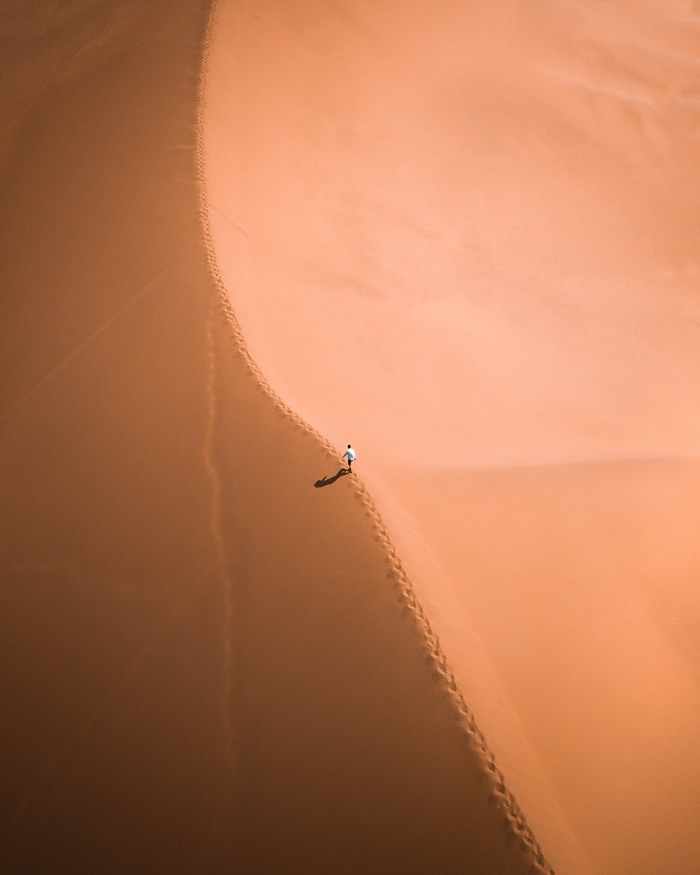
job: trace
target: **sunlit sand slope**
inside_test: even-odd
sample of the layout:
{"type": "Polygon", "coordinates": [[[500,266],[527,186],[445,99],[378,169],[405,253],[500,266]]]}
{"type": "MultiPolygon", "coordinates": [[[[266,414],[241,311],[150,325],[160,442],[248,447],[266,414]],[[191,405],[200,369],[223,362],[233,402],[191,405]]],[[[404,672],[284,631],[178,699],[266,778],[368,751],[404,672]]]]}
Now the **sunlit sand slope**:
{"type": "Polygon", "coordinates": [[[2,864],[9,872],[456,872],[523,873],[547,869],[436,649],[368,494],[345,477],[320,490],[312,484],[339,467],[323,442],[271,396],[245,353],[221,300],[202,214],[198,98],[210,3],[56,1],[4,5],[1,17],[3,128],[1,180],[2,391],[0,413],[3,497],[0,566],[0,694],[5,708],[0,732],[2,864]]]}
{"type": "Polygon", "coordinates": [[[696,529],[700,507],[700,235],[700,105],[698,83],[700,12],[691,0],[492,0],[380,0],[243,4],[220,0],[208,92],[207,143],[212,231],[222,275],[253,355],[280,396],[339,447],[351,441],[360,454],[356,468],[371,491],[467,701],[556,870],[569,873],[696,873],[700,835],[693,827],[700,796],[700,687],[698,672],[700,554],[696,529]]]}

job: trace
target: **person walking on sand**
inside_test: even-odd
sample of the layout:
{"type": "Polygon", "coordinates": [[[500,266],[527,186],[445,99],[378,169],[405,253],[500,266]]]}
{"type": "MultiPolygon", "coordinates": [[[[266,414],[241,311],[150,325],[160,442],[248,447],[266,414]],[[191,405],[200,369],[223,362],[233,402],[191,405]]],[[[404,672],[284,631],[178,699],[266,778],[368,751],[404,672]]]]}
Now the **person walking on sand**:
{"type": "Polygon", "coordinates": [[[356,460],[357,456],[355,451],[349,443],[347,449],[343,454],[342,459],[347,457],[348,461],[348,473],[352,472],[352,463],[356,460]]]}

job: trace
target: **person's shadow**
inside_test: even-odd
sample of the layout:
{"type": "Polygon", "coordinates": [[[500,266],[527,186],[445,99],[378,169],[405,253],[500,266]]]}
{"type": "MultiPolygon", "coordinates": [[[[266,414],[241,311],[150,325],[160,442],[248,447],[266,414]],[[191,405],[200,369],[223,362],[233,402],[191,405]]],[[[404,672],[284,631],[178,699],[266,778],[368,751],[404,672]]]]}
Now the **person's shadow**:
{"type": "Polygon", "coordinates": [[[331,477],[325,477],[319,480],[314,483],[314,487],[317,488],[325,487],[334,483],[341,477],[350,473],[350,471],[345,468],[341,468],[336,474],[331,477]]]}

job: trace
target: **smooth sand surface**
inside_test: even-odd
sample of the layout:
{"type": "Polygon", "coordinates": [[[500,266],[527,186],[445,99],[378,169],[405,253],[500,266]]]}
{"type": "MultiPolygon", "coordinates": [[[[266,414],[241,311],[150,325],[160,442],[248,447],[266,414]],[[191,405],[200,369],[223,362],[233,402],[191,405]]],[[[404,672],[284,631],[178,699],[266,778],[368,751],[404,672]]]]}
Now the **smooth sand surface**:
{"type": "Polygon", "coordinates": [[[282,399],[341,449],[350,440],[359,452],[357,471],[371,491],[464,695],[556,871],[610,873],[695,873],[700,855],[700,696],[698,671],[700,550],[696,533],[700,507],[700,263],[700,91],[698,85],[700,10],[688,0],[513,3],[342,0],[248,5],[221,0],[216,18],[205,130],[210,214],[217,261],[252,355],[282,399]]]}
{"type": "Polygon", "coordinates": [[[0,157],[0,281],[2,304],[0,639],[2,869],[12,873],[237,872],[445,872],[524,873],[549,869],[453,679],[366,489],[346,476],[321,489],[313,483],[337,471],[338,461],[325,442],[277,399],[248,356],[225,302],[209,234],[202,158],[202,72],[208,49],[211,3],[162,0],[40,0],[3,4],[0,14],[2,139],[0,157]]]}

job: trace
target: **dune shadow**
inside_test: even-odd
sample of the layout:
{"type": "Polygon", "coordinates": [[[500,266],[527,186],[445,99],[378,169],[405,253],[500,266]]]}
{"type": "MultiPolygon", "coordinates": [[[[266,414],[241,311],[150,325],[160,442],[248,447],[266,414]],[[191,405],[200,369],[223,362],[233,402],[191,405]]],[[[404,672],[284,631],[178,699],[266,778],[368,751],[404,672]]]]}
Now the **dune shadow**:
{"type": "Polygon", "coordinates": [[[336,474],[331,477],[324,477],[314,483],[314,488],[319,488],[330,485],[336,482],[341,477],[350,473],[348,469],[342,467],[336,474]]]}

